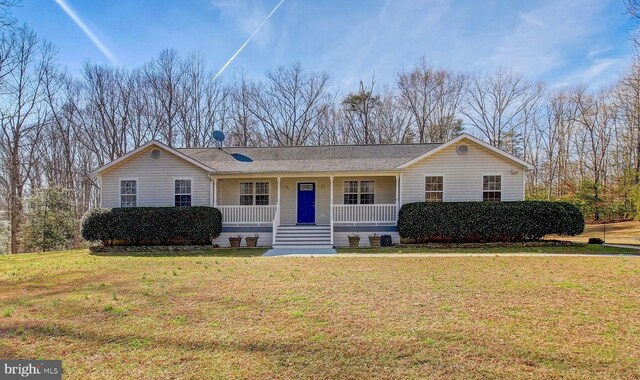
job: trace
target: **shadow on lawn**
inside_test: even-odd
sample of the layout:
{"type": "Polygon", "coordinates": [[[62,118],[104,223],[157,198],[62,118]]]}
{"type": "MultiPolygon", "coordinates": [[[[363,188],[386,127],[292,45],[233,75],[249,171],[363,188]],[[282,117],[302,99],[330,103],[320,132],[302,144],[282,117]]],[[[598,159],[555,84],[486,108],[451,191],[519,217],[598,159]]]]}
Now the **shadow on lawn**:
{"type": "Polygon", "coordinates": [[[150,252],[91,252],[88,254],[95,256],[106,256],[127,257],[252,257],[261,256],[268,250],[264,248],[248,248],[242,249],[212,248],[211,250],[203,251],[186,251],[166,252],[162,251],[150,252]]]}
{"type": "MultiPolygon", "coordinates": [[[[287,355],[292,352],[303,352],[310,349],[304,342],[275,342],[271,339],[259,336],[238,338],[231,342],[225,342],[216,337],[207,336],[201,333],[198,337],[184,335],[176,336],[169,334],[158,336],[152,334],[132,333],[121,331],[114,332],[89,328],[83,328],[67,326],[62,323],[47,323],[39,321],[30,321],[21,323],[12,322],[0,327],[0,336],[7,337],[29,337],[37,340],[58,338],[102,346],[111,344],[120,346],[127,349],[132,349],[132,343],[145,341],[145,345],[163,349],[179,349],[192,351],[199,351],[211,353],[220,350],[228,352],[240,351],[247,352],[261,352],[266,355],[287,355]]],[[[15,354],[16,350],[6,346],[0,348],[0,354],[6,349],[10,349],[7,353],[15,354]]]]}

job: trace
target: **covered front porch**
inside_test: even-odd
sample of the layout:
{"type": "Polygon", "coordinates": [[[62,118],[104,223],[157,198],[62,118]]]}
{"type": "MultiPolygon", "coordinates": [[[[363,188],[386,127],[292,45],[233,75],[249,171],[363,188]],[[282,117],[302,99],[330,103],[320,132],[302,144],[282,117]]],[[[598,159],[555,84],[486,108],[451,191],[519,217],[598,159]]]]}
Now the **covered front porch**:
{"type": "MultiPolygon", "coordinates": [[[[237,177],[227,175],[212,178],[211,184],[212,205],[222,211],[223,232],[248,235],[254,232],[261,235],[263,244],[267,244],[264,238],[269,238],[272,246],[280,246],[284,243],[296,243],[323,246],[345,245],[347,235],[360,232],[381,234],[394,231],[401,202],[400,173],[387,173],[378,175],[349,173],[344,175],[309,176],[237,177]]],[[[365,235],[362,240],[367,240],[365,235]]]]}

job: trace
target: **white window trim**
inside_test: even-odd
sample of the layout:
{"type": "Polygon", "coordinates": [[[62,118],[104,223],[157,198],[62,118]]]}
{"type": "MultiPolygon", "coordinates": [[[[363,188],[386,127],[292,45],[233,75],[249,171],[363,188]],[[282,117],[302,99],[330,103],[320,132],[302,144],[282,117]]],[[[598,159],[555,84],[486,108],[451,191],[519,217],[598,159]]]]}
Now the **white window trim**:
{"type": "MultiPolygon", "coordinates": [[[[426,177],[442,177],[443,190],[442,191],[442,201],[443,203],[447,201],[446,194],[446,177],[444,174],[440,174],[428,173],[429,174],[424,174],[423,183],[423,194],[424,202],[426,202],[426,177]]],[[[430,192],[434,192],[436,191],[432,191],[430,192]]]]}
{"type": "Polygon", "coordinates": [[[480,194],[480,201],[484,201],[484,192],[485,194],[484,185],[484,177],[487,176],[499,176],[501,185],[500,190],[486,190],[486,192],[500,192],[500,202],[504,201],[503,192],[504,178],[505,176],[501,173],[481,173],[480,184],[481,193],[480,194]]]}
{"type": "Polygon", "coordinates": [[[139,192],[140,194],[139,179],[137,178],[119,178],[118,182],[119,188],[119,195],[118,204],[120,208],[123,208],[122,203],[122,196],[125,195],[132,195],[130,194],[122,194],[122,181],[136,181],[136,191],[135,196],[136,194],[135,201],[136,199],[135,206],[133,207],[138,207],[139,201],[139,192]]]}
{"type": "Polygon", "coordinates": [[[371,204],[376,204],[377,196],[376,191],[377,187],[375,179],[364,178],[354,179],[350,179],[346,178],[348,179],[343,179],[342,188],[342,202],[344,205],[344,195],[349,194],[357,194],[357,204],[349,204],[352,205],[368,205],[366,204],[360,203],[361,199],[360,194],[374,194],[374,203],[371,204]],[[373,193],[361,193],[361,181],[373,182],[373,193]],[[344,188],[346,182],[357,182],[357,192],[355,193],[349,192],[345,192],[345,186],[344,188]]]}
{"type": "Polygon", "coordinates": [[[189,206],[181,206],[184,207],[189,207],[193,206],[194,202],[193,189],[194,191],[194,181],[192,177],[175,177],[172,182],[173,186],[173,206],[176,207],[175,204],[175,196],[178,195],[190,195],[191,197],[191,205],[189,206]],[[175,189],[175,181],[177,181],[178,180],[187,180],[191,181],[190,189],[191,189],[190,193],[188,194],[176,194],[175,189]]]}
{"type": "Polygon", "coordinates": [[[270,180],[255,180],[251,181],[241,180],[238,183],[238,203],[240,206],[240,197],[245,196],[252,195],[252,205],[241,205],[244,206],[269,206],[273,205],[271,201],[272,199],[271,195],[272,193],[272,184],[270,180]],[[268,190],[267,194],[256,194],[257,188],[256,183],[268,183],[268,190]],[[252,194],[242,194],[241,191],[242,183],[253,183],[252,189],[253,187],[252,194]],[[267,205],[256,205],[256,195],[267,195],[269,201],[267,205]]]}

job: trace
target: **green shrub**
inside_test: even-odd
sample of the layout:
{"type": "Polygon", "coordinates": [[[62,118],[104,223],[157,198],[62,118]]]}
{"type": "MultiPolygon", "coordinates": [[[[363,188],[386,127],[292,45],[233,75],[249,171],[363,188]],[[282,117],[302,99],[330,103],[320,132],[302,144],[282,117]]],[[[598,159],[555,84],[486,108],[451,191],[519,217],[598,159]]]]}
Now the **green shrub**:
{"type": "Polygon", "coordinates": [[[575,235],[584,231],[584,219],[580,210],[572,204],[561,202],[523,201],[521,202],[458,202],[428,203],[424,202],[407,204],[402,207],[399,214],[398,229],[401,237],[415,240],[417,242],[481,242],[537,240],[548,234],[575,235]]]}
{"type": "Polygon", "coordinates": [[[87,212],[83,218],[81,234],[84,239],[90,241],[100,241],[105,245],[113,245],[114,241],[125,241],[128,245],[155,244],[167,245],[172,244],[195,244],[204,245],[210,243],[212,239],[218,237],[221,231],[221,214],[218,209],[209,207],[137,207],[135,208],[93,209],[87,212]]]}
{"type": "Polygon", "coordinates": [[[64,249],[69,247],[75,235],[77,227],[73,201],[68,190],[58,187],[33,189],[33,195],[28,198],[28,206],[25,214],[26,220],[21,232],[21,239],[26,249],[36,251],[49,251],[57,249],[64,249]]]}

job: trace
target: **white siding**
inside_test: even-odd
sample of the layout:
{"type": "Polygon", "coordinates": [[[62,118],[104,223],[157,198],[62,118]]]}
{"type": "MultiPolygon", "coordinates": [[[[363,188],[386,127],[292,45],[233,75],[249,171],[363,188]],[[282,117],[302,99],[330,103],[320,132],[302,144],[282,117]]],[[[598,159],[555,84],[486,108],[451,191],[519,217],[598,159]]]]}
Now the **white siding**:
{"type": "Polygon", "coordinates": [[[146,149],[120,164],[103,173],[101,177],[102,190],[102,207],[109,208],[120,207],[120,179],[137,179],[137,207],[159,206],[163,207],[174,206],[174,180],[178,178],[190,178],[192,182],[192,206],[209,206],[210,183],[207,172],[200,168],[160,148],[162,152],[158,159],[152,159],[150,151],[158,147],[153,146],[146,149]]]}
{"type": "Polygon", "coordinates": [[[402,204],[425,201],[425,176],[444,176],[444,201],[482,201],[483,185],[482,179],[483,175],[502,175],[502,201],[517,201],[524,200],[524,168],[515,164],[476,144],[465,140],[464,143],[470,147],[466,155],[460,155],[456,153],[455,146],[451,146],[406,168],[402,175],[402,204]],[[518,174],[512,174],[512,170],[516,170],[518,174]]]}

